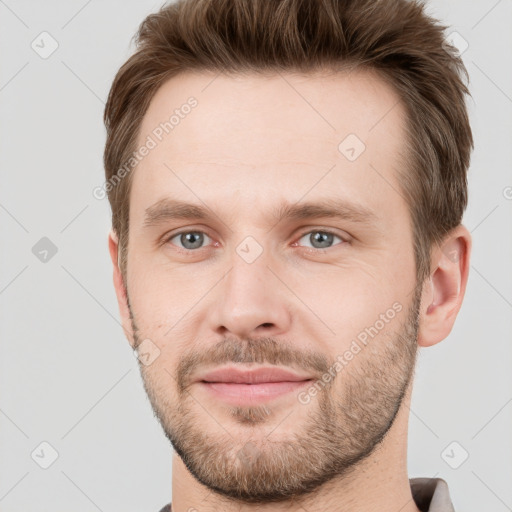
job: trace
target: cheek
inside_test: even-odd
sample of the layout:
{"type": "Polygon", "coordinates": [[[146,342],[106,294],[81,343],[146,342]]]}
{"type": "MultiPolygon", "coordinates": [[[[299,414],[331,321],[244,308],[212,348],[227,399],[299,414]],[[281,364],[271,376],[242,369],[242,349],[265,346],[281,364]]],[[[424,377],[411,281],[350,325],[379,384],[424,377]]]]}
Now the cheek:
{"type": "Polygon", "coordinates": [[[191,304],[196,303],[200,295],[196,297],[195,293],[184,293],[185,289],[180,286],[176,286],[174,281],[170,279],[155,279],[147,273],[139,274],[134,270],[132,275],[136,276],[129,284],[129,299],[137,332],[138,344],[146,343],[150,351],[158,352],[158,358],[151,367],[151,371],[157,371],[161,365],[171,370],[175,365],[177,357],[184,349],[191,335],[190,322],[194,315],[194,310],[191,304]],[[190,295],[194,303],[189,303],[189,299],[183,295],[190,295]]]}
{"type": "Polygon", "coordinates": [[[176,373],[176,369],[181,355],[186,349],[186,344],[183,335],[173,330],[169,331],[169,326],[152,325],[145,320],[139,328],[140,343],[137,354],[140,361],[141,372],[142,372],[155,389],[164,389],[168,393],[176,389],[177,384],[176,373]]]}
{"type": "Polygon", "coordinates": [[[299,276],[290,276],[294,292],[308,305],[315,305],[319,311],[323,311],[335,319],[342,321],[345,317],[345,312],[358,315],[368,313],[391,300],[399,290],[399,281],[386,269],[364,261],[350,261],[346,258],[342,265],[318,265],[306,269],[302,268],[299,276]]]}
{"type": "Polygon", "coordinates": [[[160,324],[169,324],[174,318],[182,316],[185,309],[190,309],[190,304],[196,302],[201,296],[202,280],[196,277],[189,269],[181,271],[160,265],[155,265],[149,258],[145,261],[135,262],[130,266],[128,276],[128,288],[131,307],[139,318],[154,327],[160,324]]]}
{"type": "Polygon", "coordinates": [[[324,347],[333,358],[349,349],[355,339],[364,347],[364,342],[386,333],[396,331],[403,320],[403,316],[410,299],[407,295],[409,282],[394,276],[393,271],[362,264],[358,267],[338,268],[328,272],[319,271],[318,275],[310,275],[307,280],[308,284],[295,279],[294,292],[307,306],[304,317],[312,319],[301,323],[305,328],[312,327],[309,335],[318,338],[319,329],[326,334],[324,347]],[[311,310],[315,315],[311,315],[311,310]]]}

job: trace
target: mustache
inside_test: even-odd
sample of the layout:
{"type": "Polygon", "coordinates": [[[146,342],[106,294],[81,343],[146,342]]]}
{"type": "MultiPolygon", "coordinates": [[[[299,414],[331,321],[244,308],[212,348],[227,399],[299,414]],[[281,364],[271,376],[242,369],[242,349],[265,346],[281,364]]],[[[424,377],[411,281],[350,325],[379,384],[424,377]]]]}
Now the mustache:
{"type": "Polygon", "coordinates": [[[309,372],[319,376],[319,378],[329,370],[329,360],[321,353],[310,350],[300,350],[291,343],[284,341],[277,342],[274,338],[267,337],[258,339],[250,338],[239,339],[227,338],[213,346],[190,351],[180,359],[176,372],[176,379],[180,393],[184,392],[191,382],[191,376],[202,366],[221,365],[232,363],[254,363],[288,367],[309,372]]]}

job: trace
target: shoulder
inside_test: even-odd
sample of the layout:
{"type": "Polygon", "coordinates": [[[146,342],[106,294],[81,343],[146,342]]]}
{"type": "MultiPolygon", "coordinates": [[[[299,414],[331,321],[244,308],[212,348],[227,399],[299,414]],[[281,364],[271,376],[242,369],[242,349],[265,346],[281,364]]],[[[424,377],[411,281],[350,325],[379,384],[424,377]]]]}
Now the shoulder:
{"type": "Polygon", "coordinates": [[[421,478],[413,478],[409,479],[411,488],[412,495],[419,509],[423,512],[454,512],[453,506],[449,492],[448,485],[446,481],[440,478],[430,478],[425,477],[421,478]]]}

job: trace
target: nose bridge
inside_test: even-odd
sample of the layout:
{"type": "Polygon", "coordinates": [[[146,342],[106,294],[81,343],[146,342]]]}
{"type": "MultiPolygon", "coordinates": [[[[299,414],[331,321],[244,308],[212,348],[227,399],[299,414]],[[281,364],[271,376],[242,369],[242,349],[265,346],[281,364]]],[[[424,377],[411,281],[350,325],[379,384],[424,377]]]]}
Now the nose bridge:
{"type": "Polygon", "coordinates": [[[240,303],[240,298],[245,298],[250,293],[255,301],[263,297],[267,294],[269,283],[269,274],[268,265],[272,264],[269,257],[268,249],[264,250],[262,245],[259,254],[256,253],[257,249],[255,240],[246,238],[235,249],[230,257],[231,270],[227,277],[227,291],[231,297],[240,303]]]}
{"type": "Polygon", "coordinates": [[[229,255],[228,260],[229,269],[221,283],[212,318],[214,329],[225,334],[230,333],[237,336],[252,336],[264,330],[266,335],[275,334],[289,328],[290,314],[286,297],[272,273],[268,267],[272,267],[272,258],[269,250],[253,237],[249,236],[242,240],[229,255]]]}

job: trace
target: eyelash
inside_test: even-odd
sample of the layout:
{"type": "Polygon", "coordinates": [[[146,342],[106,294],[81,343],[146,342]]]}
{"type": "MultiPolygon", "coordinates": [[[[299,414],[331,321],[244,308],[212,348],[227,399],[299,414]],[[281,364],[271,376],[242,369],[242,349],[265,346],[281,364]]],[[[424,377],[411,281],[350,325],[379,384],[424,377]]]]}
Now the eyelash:
{"type": "MultiPolygon", "coordinates": [[[[324,234],[331,235],[341,240],[341,242],[328,248],[302,247],[306,252],[315,253],[325,253],[327,250],[332,249],[338,245],[344,245],[350,242],[332,231],[321,229],[311,229],[301,233],[296,243],[306,235],[317,232],[324,234]]],[[[206,235],[208,238],[212,239],[206,232],[201,230],[187,229],[173,234],[164,238],[163,243],[164,244],[170,243],[170,241],[180,235],[188,233],[198,233],[206,235]]],[[[171,244],[178,250],[183,253],[190,254],[197,252],[206,247],[201,247],[197,249],[188,249],[171,244]]]]}

